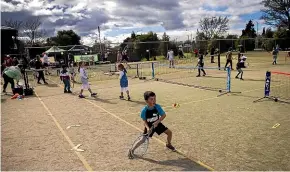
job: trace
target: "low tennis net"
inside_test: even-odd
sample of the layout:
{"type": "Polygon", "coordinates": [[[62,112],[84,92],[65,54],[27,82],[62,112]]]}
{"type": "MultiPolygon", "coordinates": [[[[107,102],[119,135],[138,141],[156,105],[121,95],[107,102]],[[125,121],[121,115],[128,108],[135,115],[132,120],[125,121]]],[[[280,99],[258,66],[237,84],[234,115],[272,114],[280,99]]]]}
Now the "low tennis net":
{"type": "Polygon", "coordinates": [[[159,63],[154,65],[154,75],[156,79],[156,80],[168,83],[186,86],[203,89],[207,90],[223,92],[226,91],[230,92],[230,83],[231,79],[230,74],[231,70],[227,68],[226,70],[221,70],[220,71],[218,67],[204,67],[203,69],[205,70],[206,74],[204,77],[202,71],[200,71],[200,77],[197,77],[199,68],[195,66],[191,65],[181,64],[177,65],[173,68],[174,67],[169,67],[169,64],[164,64],[159,63]]]}
{"type": "Polygon", "coordinates": [[[264,97],[263,97],[253,102],[257,102],[265,98],[267,98],[272,99],[276,101],[280,101],[290,103],[290,74],[289,72],[273,71],[267,71],[266,73],[264,91],[264,97]]]}

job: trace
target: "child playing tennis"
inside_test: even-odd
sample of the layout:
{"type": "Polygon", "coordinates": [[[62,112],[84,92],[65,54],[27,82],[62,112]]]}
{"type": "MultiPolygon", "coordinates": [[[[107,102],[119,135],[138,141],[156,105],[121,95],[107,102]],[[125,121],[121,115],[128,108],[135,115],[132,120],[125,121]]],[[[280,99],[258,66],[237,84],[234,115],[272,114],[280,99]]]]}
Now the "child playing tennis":
{"type": "Polygon", "coordinates": [[[74,78],[76,74],[75,71],[73,64],[74,66],[73,62],[72,62],[69,68],[70,77],[73,82],[75,82],[75,79],[74,78]]]}
{"type": "Polygon", "coordinates": [[[64,85],[64,93],[72,93],[70,89],[70,78],[69,73],[66,66],[64,65],[63,64],[62,69],[60,73],[60,79],[63,81],[64,85]]]}
{"type": "Polygon", "coordinates": [[[197,67],[198,65],[198,75],[195,77],[200,77],[201,76],[200,74],[201,70],[203,72],[203,76],[207,75],[206,74],[205,70],[203,69],[204,65],[204,56],[201,52],[199,55],[198,62],[197,67]]]}
{"type": "Polygon", "coordinates": [[[239,79],[239,76],[241,73],[240,80],[244,80],[243,77],[243,72],[242,68],[246,68],[245,63],[245,62],[247,58],[247,57],[242,54],[239,55],[241,56],[238,60],[237,67],[236,67],[238,71],[238,73],[235,78],[239,79]]]}
{"type": "Polygon", "coordinates": [[[90,86],[88,80],[90,78],[88,78],[84,63],[83,61],[81,64],[82,65],[80,65],[78,70],[80,74],[82,86],[81,87],[81,91],[79,95],[79,98],[85,98],[84,94],[83,96],[83,91],[84,89],[88,89],[88,90],[91,94],[92,97],[96,96],[97,94],[92,92],[92,89],[91,91],[90,86]]]}
{"type": "Polygon", "coordinates": [[[130,97],[128,87],[128,83],[127,72],[123,64],[120,64],[118,65],[119,75],[121,90],[121,94],[119,98],[121,99],[125,99],[124,98],[123,92],[126,92],[127,94],[127,99],[130,100],[130,97]]]}
{"type": "MultiPolygon", "coordinates": [[[[167,142],[166,147],[174,152],[175,150],[171,143],[172,137],[172,131],[165,126],[161,123],[164,119],[166,116],[165,112],[159,104],[156,104],[156,96],[154,92],[150,91],[146,91],[144,94],[144,98],[146,102],[147,105],[142,109],[141,113],[141,117],[143,121],[145,126],[143,135],[144,134],[146,134],[150,133],[149,137],[152,137],[155,132],[159,135],[163,133],[167,134],[167,142]],[[150,129],[152,126],[154,127],[152,132],[151,133],[150,129]]],[[[133,148],[129,150],[128,157],[131,159],[135,158],[134,157],[134,152],[139,146],[143,144],[146,139],[146,135],[140,141],[135,144],[133,148]]]]}

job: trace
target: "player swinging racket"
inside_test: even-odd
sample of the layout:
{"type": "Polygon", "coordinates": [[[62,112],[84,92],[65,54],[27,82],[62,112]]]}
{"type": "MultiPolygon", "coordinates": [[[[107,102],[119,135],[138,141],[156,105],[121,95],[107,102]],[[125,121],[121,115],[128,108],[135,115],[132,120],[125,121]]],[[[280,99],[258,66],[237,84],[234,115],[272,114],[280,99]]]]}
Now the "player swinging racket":
{"type": "MultiPolygon", "coordinates": [[[[144,94],[144,98],[146,102],[147,105],[142,109],[141,113],[141,117],[144,122],[145,127],[144,130],[144,134],[147,134],[153,126],[154,127],[152,132],[150,132],[149,137],[152,137],[155,131],[158,135],[159,135],[163,133],[167,134],[167,142],[166,147],[174,152],[175,150],[171,143],[172,137],[172,131],[162,124],[161,122],[166,116],[165,112],[164,111],[159,104],[156,104],[156,96],[154,92],[150,91],[146,91],[144,94]]],[[[129,151],[128,156],[131,160],[132,159],[134,158],[134,151],[143,144],[146,140],[146,136],[144,135],[142,139],[141,139],[135,144],[133,146],[129,151]]]]}
{"type": "Polygon", "coordinates": [[[241,73],[240,80],[244,80],[243,77],[243,72],[242,68],[246,68],[245,63],[246,59],[248,58],[242,54],[239,55],[241,56],[238,60],[237,67],[238,73],[235,78],[239,79],[239,76],[241,73]]]}

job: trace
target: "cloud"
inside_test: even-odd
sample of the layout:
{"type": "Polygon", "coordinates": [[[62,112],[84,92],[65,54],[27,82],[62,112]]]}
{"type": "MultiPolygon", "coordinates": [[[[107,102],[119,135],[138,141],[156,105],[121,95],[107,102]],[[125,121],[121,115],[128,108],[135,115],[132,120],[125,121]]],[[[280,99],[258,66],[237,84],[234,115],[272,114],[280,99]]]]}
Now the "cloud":
{"type": "MultiPolygon", "coordinates": [[[[123,39],[126,34],[130,35],[133,30],[141,30],[145,27],[163,27],[172,38],[184,39],[188,38],[186,30],[190,30],[194,36],[201,18],[207,16],[227,16],[230,20],[230,33],[238,33],[239,29],[244,27],[247,21],[242,15],[250,15],[259,12],[263,7],[260,0],[199,0],[136,0],[132,1],[126,0],[81,0],[26,0],[3,0],[1,3],[1,20],[9,19],[26,20],[29,18],[37,16],[41,17],[43,23],[42,27],[47,30],[50,36],[54,35],[58,30],[67,29],[72,29],[84,38],[86,43],[93,42],[97,33],[97,27],[100,26],[102,31],[101,37],[106,36],[108,39],[116,41],[123,39]]],[[[260,22],[262,27],[262,21],[257,17],[253,19],[260,22]]],[[[157,29],[159,35],[163,34],[157,29]]]]}

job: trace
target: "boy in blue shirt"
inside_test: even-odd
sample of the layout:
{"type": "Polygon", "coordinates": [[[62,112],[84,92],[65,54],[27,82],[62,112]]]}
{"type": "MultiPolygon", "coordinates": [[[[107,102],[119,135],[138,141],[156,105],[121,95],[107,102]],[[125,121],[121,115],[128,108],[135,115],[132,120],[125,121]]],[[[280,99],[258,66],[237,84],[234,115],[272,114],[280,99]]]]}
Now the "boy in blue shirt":
{"type": "MultiPolygon", "coordinates": [[[[149,137],[152,137],[155,132],[159,135],[163,133],[167,134],[167,142],[166,147],[174,152],[175,150],[171,143],[172,137],[172,131],[170,130],[165,126],[161,123],[166,116],[165,112],[159,104],[156,104],[156,96],[154,92],[150,91],[146,91],[144,94],[144,98],[147,104],[142,110],[141,113],[141,117],[144,122],[145,127],[144,130],[143,134],[147,134],[149,132],[151,127],[154,126],[154,128],[149,137]]],[[[135,158],[134,157],[134,150],[138,148],[145,141],[145,137],[144,139],[141,139],[131,150],[130,148],[128,156],[131,159],[135,158]]]]}

